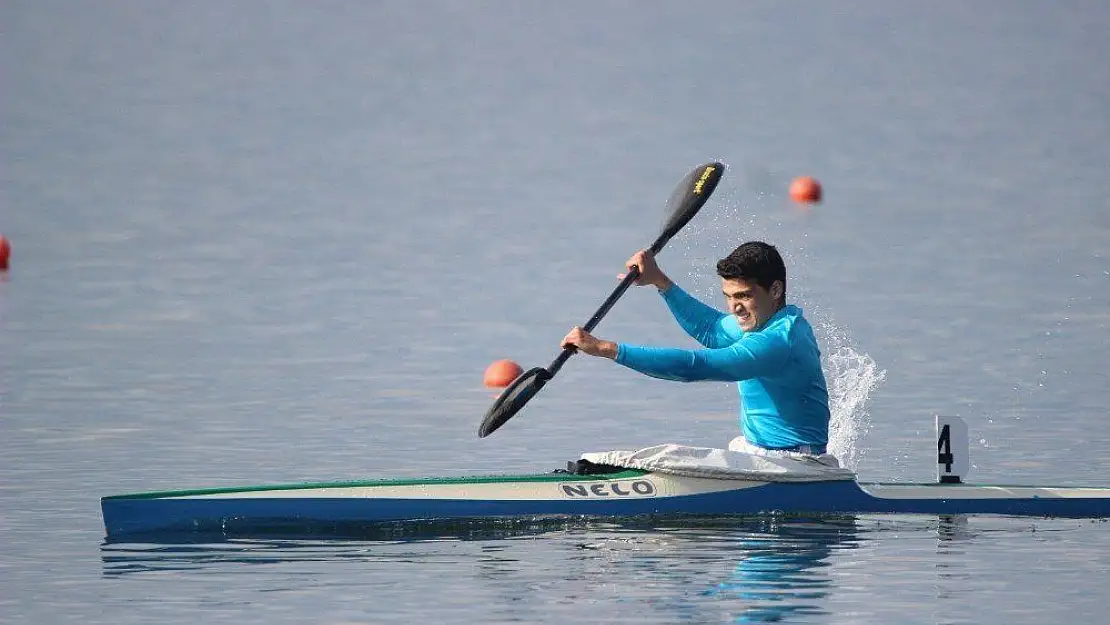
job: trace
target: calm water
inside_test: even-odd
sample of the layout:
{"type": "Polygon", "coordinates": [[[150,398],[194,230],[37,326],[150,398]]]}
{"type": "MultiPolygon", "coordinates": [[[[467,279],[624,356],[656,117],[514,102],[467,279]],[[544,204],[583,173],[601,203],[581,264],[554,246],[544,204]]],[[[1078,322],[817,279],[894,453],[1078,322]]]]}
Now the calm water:
{"type": "MultiPolygon", "coordinates": [[[[1102,3],[992,2],[913,6],[873,1],[801,8],[769,3],[420,3],[7,2],[0,4],[0,229],[14,244],[12,271],[0,281],[0,621],[16,623],[325,622],[624,622],[991,623],[1098,622],[1109,609],[1110,534],[1104,522],[927,517],[752,521],[664,527],[595,524],[462,530],[445,536],[404,533],[345,541],[263,540],[156,545],[104,543],[98,497],[135,490],[310,480],[548,470],[586,451],[674,442],[720,447],[735,434],[735,389],[728,385],[678,385],[647,379],[600,360],[574,359],[527,409],[490,439],[475,434],[492,394],[479,383],[486,363],[507,356],[527,366],[549,363],[565,330],[584,321],[610,289],[626,256],[653,239],[673,184],[698,163],[720,159],[730,167],[714,199],[660,257],[671,274],[707,300],[715,297],[712,263],[742,240],[762,237],[779,245],[790,262],[789,296],[818,324],[837,398],[842,453],[867,480],[932,480],[932,414],[959,414],[972,430],[973,481],[1104,485],[1110,445],[1105,406],[1110,392],[1110,209],[1105,196],[1110,122],[1110,11],[1102,3]],[[805,214],[784,198],[789,180],[803,173],[822,179],[827,201],[805,214]]],[[[653,293],[633,291],[615,307],[598,334],[638,343],[689,345],[653,293]]]]}

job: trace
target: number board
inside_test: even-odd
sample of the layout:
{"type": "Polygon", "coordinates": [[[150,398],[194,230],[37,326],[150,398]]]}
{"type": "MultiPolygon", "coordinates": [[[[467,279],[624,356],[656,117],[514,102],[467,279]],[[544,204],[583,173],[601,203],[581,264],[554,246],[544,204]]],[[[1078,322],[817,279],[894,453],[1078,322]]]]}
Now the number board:
{"type": "Polygon", "coordinates": [[[938,455],[937,456],[937,478],[940,483],[960,483],[969,471],[969,455],[968,432],[966,423],[959,417],[937,415],[935,419],[938,455]]]}

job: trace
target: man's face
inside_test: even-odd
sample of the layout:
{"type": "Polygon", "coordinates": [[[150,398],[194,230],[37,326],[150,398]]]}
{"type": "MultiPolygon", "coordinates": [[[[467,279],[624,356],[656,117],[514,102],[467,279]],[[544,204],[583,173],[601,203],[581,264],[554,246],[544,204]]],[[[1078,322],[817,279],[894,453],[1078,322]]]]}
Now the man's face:
{"type": "Polygon", "coordinates": [[[729,312],[736,316],[741,329],[746,332],[756,330],[762,327],[776,312],[776,301],[782,294],[783,284],[776,280],[769,289],[765,289],[752,280],[740,279],[722,279],[722,289],[729,312]]]}

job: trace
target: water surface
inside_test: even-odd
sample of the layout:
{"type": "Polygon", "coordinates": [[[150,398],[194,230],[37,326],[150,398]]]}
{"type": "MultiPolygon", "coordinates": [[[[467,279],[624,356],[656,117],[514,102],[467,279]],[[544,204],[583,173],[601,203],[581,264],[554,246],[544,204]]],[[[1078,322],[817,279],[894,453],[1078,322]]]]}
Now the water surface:
{"type": "MultiPolygon", "coordinates": [[[[730,385],[677,385],[644,378],[609,363],[575,358],[524,412],[487,440],[475,435],[492,393],[479,385],[485,364],[505,356],[529,366],[549,363],[566,329],[585,320],[611,288],[625,258],[652,240],[674,183],[698,163],[719,159],[730,167],[712,202],[660,257],[668,271],[698,296],[716,298],[713,262],[747,238],[779,244],[790,264],[789,295],[818,326],[838,409],[839,451],[867,480],[933,480],[933,414],[958,414],[970,424],[974,481],[1105,485],[1110,233],[1105,190],[1110,101],[1109,10],[1099,3],[993,2],[912,6],[872,2],[786,8],[775,3],[643,5],[626,2],[537,4],[467,3],[207,3],[118,1],[95,4],[8,1],[0,5],[0,231],[13,241],[13,266],[0,288],[0,622],[169,623],[228,618],[252,622],[730,622],[738,619],[820,623],[1034,623],[1099,619],[1106,611],[1107,532],[1102,522],[1006,519],[866,518],[836,521],[763,520],[692,527],[626,527],[595,524],[460,536],[234,541],[180,545],[104,544],[98,497],[129,491],[295,481],[551,470],[582,452],[672,442],[720,447],[736,433],[736,396],[730,385]],[[802,213],[784,197],[791,177],[806,173],[824,182],[826,201],[802,213]]],[[[653,292],[628,293],[598,329],[608,339],[689,346],[653,292]]]]}

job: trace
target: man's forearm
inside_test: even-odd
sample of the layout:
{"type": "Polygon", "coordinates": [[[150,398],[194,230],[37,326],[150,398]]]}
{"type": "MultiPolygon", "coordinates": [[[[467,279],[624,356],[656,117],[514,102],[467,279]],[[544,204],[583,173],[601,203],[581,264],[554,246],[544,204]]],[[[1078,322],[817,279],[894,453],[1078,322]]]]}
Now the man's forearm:
{"type": "Polygon", "coordinates": [[[603,340],[598,343],[597,356],[615,360],[618,353],[618,344],[612,341],[603,340]]]}

